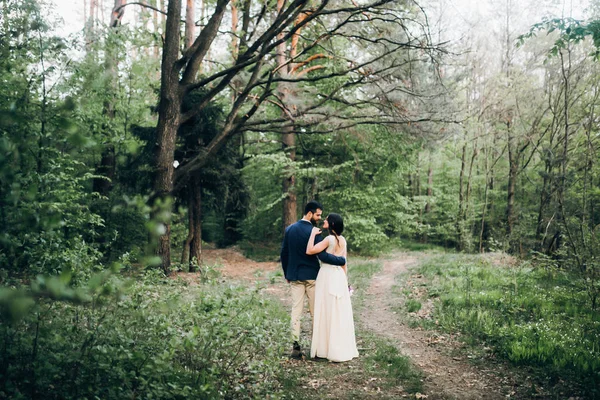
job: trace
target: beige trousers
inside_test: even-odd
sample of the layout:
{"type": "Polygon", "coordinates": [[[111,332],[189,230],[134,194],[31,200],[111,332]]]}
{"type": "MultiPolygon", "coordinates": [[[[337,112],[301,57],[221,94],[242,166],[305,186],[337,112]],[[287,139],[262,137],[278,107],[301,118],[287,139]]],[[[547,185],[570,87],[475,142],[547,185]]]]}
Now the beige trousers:
{"type": "Polygon", "coordinates": [[[301,319],[304,308],[304,301],[305,297],[308,298],[309,308],[312,318],[314,311],[315,287],[315,280],[305,280],[303,281],[291,281],[290,285],[292,301],[291,322],[292,337],[294,341],[299,341],[301,328],[301,319]]]}

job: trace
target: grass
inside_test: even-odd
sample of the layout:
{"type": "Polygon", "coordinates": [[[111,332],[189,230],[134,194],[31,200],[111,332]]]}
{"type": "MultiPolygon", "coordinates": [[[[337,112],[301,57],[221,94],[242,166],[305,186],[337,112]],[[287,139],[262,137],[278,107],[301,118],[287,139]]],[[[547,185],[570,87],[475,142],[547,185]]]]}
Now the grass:
{"type": "Polygon", "coordinates": [[[382,270],[383,264],[380,262],[365,258],[356,257],[351,259],[348,268],[348,283],[354,287],[354,294],[352,298],[353,307],[355,315],[364,303],[365,295],[370,283],[371,279],[374,275],[382,270]]]}
{"type": "Polygon", "coordinates": [[[422,305],[420,301],[413,299],[408,299],[405,303],[406,311],[409,313],[413,313],[418,311],[421,309],[422,305]]]}
{"type": "Polygon", "coordinates": [[[401,384],[408,393],[416,393],[423,390],[423,377],[421,372],[414,368],[409,358],[401,354],[396,347],[382,340],[375,339],[376,349],[373,353],[368,356],[367,362],[372,361],[375,367],[386,372],[386,377],[389,384],[401,384]]]}
{"type": "Polygon", "coordinates": [[[293,399],[323,399],[327,398],[342,399],[392,399],[408,397],[415,393],[422,391],[422,375],[414,369],[408,357],[401,355],[397,348],[385,340],[377,337],[368,332],[358,330],[357,334],[360,357],[351,361],[342,363],[332,363],[320,360],[290,361],[282,363],[282,388],[286,398],[293,399]]]}
{"type": "Polygon", "coordinates": [[[407,240],[403,240],[398,243],[398,249],[402,250],[414,252],[437,252],[446,253],[452,251],[439,245],[428,243],[424,243],[407,240]]]}
{"type": "Polygon", "coordinates": [[[596,399],[600,394],[600,316],[589,307],[585,293],[578,289],[577,276],[561,271],[544,269],[525,262],[512,266],[503,265],[501,261],[475,255],[446,254],[429,257],[421,266],[419,272],[423,274],[429,282],[428,295],[436,298],[435,320],[439,321],[441,329],[450,332],[460,331],[466,342],[479,346],[483,344],[492,348],[497,355],[513,362],[533,368],[550,383],[562,382],[570,389],[564,389],[559,385],[554,389],[558,394],[562,390],[575,391],[596,399]]]}

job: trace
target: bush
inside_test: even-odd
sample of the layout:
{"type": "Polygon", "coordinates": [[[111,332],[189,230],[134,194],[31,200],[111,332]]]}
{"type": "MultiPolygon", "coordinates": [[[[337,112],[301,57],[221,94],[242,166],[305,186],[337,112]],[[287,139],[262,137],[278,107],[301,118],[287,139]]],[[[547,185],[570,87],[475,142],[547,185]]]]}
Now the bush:
{"type": "Polygon", "coordinates": [[[165,280],[157,284],[157,277],[153,275],[133,285],[127,295],[119,299],[108,297],[103,305],[98,297],[88,306],[46,300],[38,303],[34,312],[18,323],[9,324],[4,321],[0,325],[4,351],[0,353],[0,397],[7,398],[77,399],[84,398],[118,399],[127,398],[163,399],[206,398],[260,398],[280,391],[277,378],[280,356],[283,352],[281,340],[287,337],[288,328],[283,311],[260,298],[255,291],[239,287],[222,287],[214,283],[208,283],[200,289],[165,280]]]}

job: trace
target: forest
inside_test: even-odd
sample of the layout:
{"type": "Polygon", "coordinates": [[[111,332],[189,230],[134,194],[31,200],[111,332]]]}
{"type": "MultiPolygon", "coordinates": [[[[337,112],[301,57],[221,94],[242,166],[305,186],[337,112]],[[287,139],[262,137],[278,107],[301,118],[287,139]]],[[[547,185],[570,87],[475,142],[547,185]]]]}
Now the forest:
{"type": "MultiPolygon", "coordinates": [[[[277,264],[284,229],[300,218],[305,204],[314,199],[344,217],[350,254],[349,275],[359,289],[353,301],[357,315],[372,306],[367,289],[375,275],[386,271],[385,258],[400,251],[419,260],[411,278],[395,277],[397,296],[414,276],[425,279],[426,294],[407,291],[397,305],[406,325],[462,337],[469,345],[491,350],[485,355],[534,377],[535,382],[502,394],[518,398],[600,398],[600,2],[525,1],[299,0],[82,0],[0,0],[0,398],[28,399],[217,398],[322,398],[327,392],[310,391],[311,374],[334,372],[287,367],[289,310],[264,288],[285,286],[280,268],[259,272],[240,281],[230,280],[209,252],[224,249],[242,254],[251,263],[277,264]],[[433,303],[431,314],[416,318],[428,302],[433,303]]],[[[362,327],[362,348],[394,351],[363,350],[347,392],[334,392],[334,398],[398,398],[455,398],[418,383],[423,370],[384,339],[362,327]],[[361,382],[367,376],[385,383],[371,394],[361,382]]]]}

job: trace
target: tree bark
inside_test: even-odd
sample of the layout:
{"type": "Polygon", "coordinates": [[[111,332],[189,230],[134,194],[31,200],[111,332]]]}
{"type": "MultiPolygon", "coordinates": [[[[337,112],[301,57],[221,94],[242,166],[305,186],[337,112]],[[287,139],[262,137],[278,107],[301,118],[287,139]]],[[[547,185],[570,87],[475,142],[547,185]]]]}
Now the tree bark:
{"type": "MultiPolygon", "coordinates": [[[[105,144],[104,150],[102,151],[100,163],[96,167],[96,175],[101,176],[98,178],[94,178],[92,184],[92,191],[98,193],[103,196],[107,196],[111,191],[116,170],[115,148],[111,142],[105,144]]],[[[106,139],[110,141],[110,138],[106,139]]]]}
{"type": "MultiPolygon", "coordinates": [[[[281,12],[276,14],[272,24],[255,36],[256,31],[246,34],[245,29],[249,26],[245,16],[242,25],[240,52],[233,65],[226,67],[215,73],[199,79],[198,72],[219,31],[223,16],[226,11],[229,0],[217,0],[211,16],[192,45],[178,58],[182,0],[171,0],[169,3],[161,70],[161,96],[156,141],[155,180],[153,198],[167,199],[173,189],[177,190],[186,185],[193,173],[203,168],[223,145],[234,135],[240,133],[243,129],[254,130],[264,122],[257,122],[249,126],[248,122],[267,99],[273,99],[273,84],[278,81],[282,86],[294,84],[277,79],[281,64],[276,60],[277,67],[271,64],[270,53],[288,38],[294,39],[301,29],[320,15],[328,15],[327,2],[319,2],[307,12],[308,3],[303,0],[294,0],[286,4],[280,0],[278,5],[281,12]],[[183,123],[192,119],[219,95],[230,88],[235,81],[241,82],[239,91],[219,131],[203,149],[173,172],[173,154],[178,127],[183,123]],[[201,98],[192,110],[181,113],[182,98],[185,94],[202,89],[201,98]],[[256,38],[251,45],[246,42],[251,38],[256,38]]],[[[290,115],[286,119],[270,118],[274,125],[289,125],[290,131],[279,129],[281,135],[288,134],[282,140],[289,150],[294,148],[296,130],[293,123],[293,103],[289,102],[289,108],[282,107],[283,112],[289,111],[290,115]]],[[[325,66],[321,65],[303,68],[315,59],[328,57],[323,54],[309,55],[303,62],[290,58],[291,65],[296,65],[301,71],[292,70],[282,71],[288,74],[293,73],[294,79],[325,66]]],[[[169,235],[162,235],[159,241],[159,252],[163,267],[167,272],[170,262],[169,235]]],[[[257,26],[264,26],[263,16],[270,14],[267,4],[259,8],[257,26]]],[[[327,80],[338,76],[336,72],[331,74],[323,74],[319,79],[327,80]]],[[[356,6],[356,12],[366,12],[370,7],[356,6]]],[[[394,46],[388,53],[401,51],[402,46],[394,46]]],[[[168,217],[165,221],[165,232],[170,233],[168,217]]],[[[244,1],[244,10],[249,10],[249,1],[244,1]]],[[[343,73],[351,73],[354,67],[346,69],[343,73]]],[[[296,197],[290,197],[287,201],[294,202],[296,197]]],[[[375,62],[375,60],[367,60],[366,64],[375,62]]],[[[383,6],[384,2],[373,7],[383,6]]],[[[349,12],[345,9],[339,12],[349,12]]]]}
{"type": "MultiPolygon", "coordinates": [[[[218,0],[215,11],[199,36],[184,53],[181,59],[178,59],[180,52],[180,40],[181,0],[170,0],[168,6],[161,69],[161,82],[159,112],[156,137],[154,191],[155,207],[155,216],[162,215],[166,217],[157,222],[164,224],[164,233],[158,237],[157,253],[161,259],[161,266],[165,274],[169,273],[171,260],[170,251],[170,212],[159,213],[157,208],[166,207],[170,211],[170,197],[174,188],[174,169],[173,165],[176,140],[179,128],[184,119],[182,115],[181,107],[186,90],[195,81],[198,70],[217,34],[228,0],[218,0]]],[[[215,153],[224,143],[234,129],[235,124],[233,117],[229,116],[224,125],[223,131],[214,138],[207,146],[200,163],[180,167],[178,171],[189,168],[185,175],[187,180],[190,176],[190,169],[207,162],[209,156],[215,153]]],[[[241,102],[231,111],[236,115],[241,106],[241,102]]],[[[190,257],[195,257],[193,243],[190,257]]],[[[201,254],[199,249],[196,255],[201,254]]],[[[257,64],[256,69],[261,66],[257,64]]]]}
{"type": "MultiPolygon", "coordinates": [[[[154,189],[157,198],[163,202],[168,202],[173,188],[173,168],[176,134],[180,125],[181,111],[181,94],[179,90],[179,71],[175,66],[179,53],[180,40],[179,29],[179,22],[181,18],[181,0],[170,0],[168,7],[168,17],[166,23],[166,30],[161,69],[161,83],[158,126],[157,126],[156,167],[154,189]]],[[[159,236],[158,241],[157,252],[161,259],[161,266],[165,274],[169,274],[171,261],[170,250],[170,219],[158,221],[165,225],[164,234],[159,236]]]]}
{"type": "Polygon", "coordinates": [[[458,213],[456,222],[457,238],[457,249],[460,251],[465,250],[464,225],[465,201],[464,179],[465,175],[466,161],[467,141],[465,136],[465,140],[462,147],[461,156],[461,164],[459,176],[459,196],[458,213]]]}
{"type": "MultiPolygon", "coordinates": [[[[159,19],[157,10],[153,10],[153,24],[155,37],[159,37],[161,30],[161,25],[159,25],[159,19]]],[[[153,50],[153,54],[155,58],[158,58],[160,51],[158,44],[158,42],[155,38],[154,43],[153,50]]],[[[153,0],[153,3],[152,3],[155,8],[159,8],[159,4],[158,0],[153,0]]]]}
{"type": "MultiPolygon", "coordinates": [[[[282,186],[282,191],[284,195],[283,204],[283,231],[288,226],[296,222],[297,216],[297,197],[295,183],[295,176],[292,170],[288,169],[285,176],[284,175],[282,186]]],[[[282,134],[282,141],[283,151],[287,153],[290,160],[293,164],[296,158],[295,141],[295,134],[290,127],[282,134]]]]}
{"type": "Polygon", "coordinates": [[[516,222],[515,202],[516,192],[516,185],[519,166],[519,157],[514,138],[511,131],[511,123],[507,121],[508,143],[508,153],[509,169],[507,191],[506,225],[507,227],[507,236],[511,245],[511,249],[515,251],[513,244],[513,234],[516,222]]]}
{"type": "Polygon", "coordinates": [[[189,272],[196,272],[197,268],[202,264],[202,244],[201,235],[202,237],[201,222],[202,215],[201,208],[201,186],[198,180],[194,180],[191,185],[193,205],[193,218],[192,218],[194,235],[190,247],[190,257],[189,272]]]}
{"type": "Polygon", "coordinates": [[[427,191],[426,191],[428,199],[426,204],[425,207],[425,214],[429,214],[431,211],[431,200],[433,193],[432,189],[433,187],[433,175],[432,156],[431,151],[429,155],[428,176],[427,191]]]}
{"type": "MultiPolygon", "coordinates": [[[[474,142],[472,151],[467,180],[467,185],[466,189],[464,218],[465,228],[466,226],[467,216],[469,215],[470,201],[470,197],[472,186],[472,170],[475,163],[475,160],[478,154],[477,137],[474,142]]],[[[468,235],[471,235],[470,231],[468,235]]]]}
{"type": "Polygon", "coordinates": [[[91,51],[91,45],[93,41],[94,34],[96,22],[95,23],[97,4],[97,0],[90,0],[89,5],[89,13],[86,20],[85,25],[85,46],[87,54],[91,51]]]}
{"type": "Polygon", "coordinates": [[[194,204],[193,195],[192,191],[188,191],[188,234],[186,238],[183,243],[182,251],[181,264],[184,265],[190,263],[190,246],[192,241],[194,237],[194,204]]]}
{"type": "MultiPolygon", "coordinates": [[[[296,159],[295,140],[295,133],[292,126],[287,126],[282,133],[282,151],[286,153],[290,160],[291,167],[286,168],[282,182],[283,203],[282,218],[283,230],[296,221],[297,199],[295,184],[295,176],[293,170],[293,164],[296,159]]],[[[277,48],[277,62],[281,78],[287,78],[289,70],[289,65],[286,65],[286,42],[282,41],[277,48]]],[[[286,109],[289,102],[289,88],[284,87],[278,89],[282,104],[282,113],[284,118],[291,117],[286,113],[286,109]]],[[[281,12],[284,6],[284,0],[277,0],[277,11],[281,12]]],[[[282,40],[284,36],[283,32],[277,35],[277,40],[282,40]]]]}
{"type": "Polygon", "coordinates": [[[544,163],[545,167],[540,195],[536,228],[536,240],[540,242],[540,249],[544,247],[545,237],[546,236],[542,236],[544,221],[545,210],[549,202],[550,198],[550,189],[551,183],[552,165],[551,160],[549,160],[550,155],[544,154],[544,163]]]}
{"type": "Polygon", "coordinates": [[[559,207],[558,220],[559,224],[566,225],[566,211],[564,208],[565,195],[567,190],[567,166],[569,161],[568,152],[570,133],[569,125],[570,121],[569,93],[570,87],[571,57],[571,52],[569,47],[566,48],[567,58],[567,65],[565,65],[565,61],[563,51],[559,52],[561,60],[561,71],[563,79],[564,88],[563,97],[563,128],[564,132],[562,145],[562,154],[560,168],[561,173],[560,182],[558,186],[558,199],[559,207]]]}
{"type": "Polygon", "coordinates": [[[231,16],[232,24],[231,29],[233,33],[232,42],[232,59],[236,61],[238,54],[239,42],[237,33],[238,29],[239,16],[238,15],[238,8],[235,0],[231,0],[231,16]]]}
{"type": "Polygon", "coordinates": [[[481,214],[481,220],[479,240],[479,252],[484,253],[484,243],[488,238],[488,225],[486,218],[489,207],[489,192],[493,184],[492,178],[493,174],[493,163],[490,165],[490,153],[494,154],[495,134],[494,137],[492,148],[486,147],[482,147],[485,155],[485,178],[484,199],[481,214]]]}
{"type": "Polygon", "coordinates": [[[185,32],[185,49],[189,49],[194,41],[195,37],[195,0],[186,0],[186,9],[185,32]]]}

